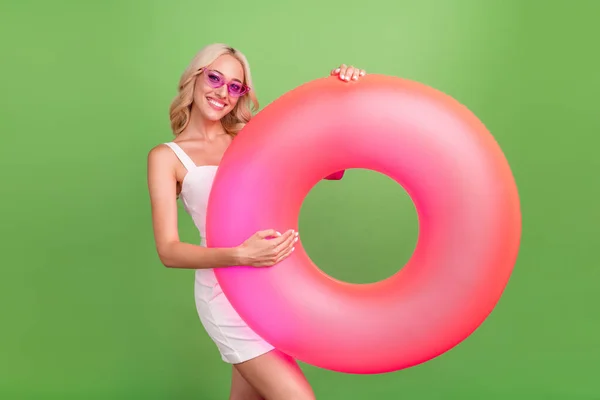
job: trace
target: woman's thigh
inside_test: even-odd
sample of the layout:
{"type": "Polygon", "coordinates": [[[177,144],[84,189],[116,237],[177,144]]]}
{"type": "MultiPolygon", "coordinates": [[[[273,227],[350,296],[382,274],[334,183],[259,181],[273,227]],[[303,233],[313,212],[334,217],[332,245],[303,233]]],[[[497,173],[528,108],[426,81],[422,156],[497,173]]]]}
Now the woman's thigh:
{"type": "Polygon", "coordinates": [[[273,350],[267,353],[243,363],[237,364],[234,367],[247,382],[266,400],[314,400],[315,398],[313,391],[304,374],[300,367],[294,359],[284,354],[277,350],[273,350]]]}

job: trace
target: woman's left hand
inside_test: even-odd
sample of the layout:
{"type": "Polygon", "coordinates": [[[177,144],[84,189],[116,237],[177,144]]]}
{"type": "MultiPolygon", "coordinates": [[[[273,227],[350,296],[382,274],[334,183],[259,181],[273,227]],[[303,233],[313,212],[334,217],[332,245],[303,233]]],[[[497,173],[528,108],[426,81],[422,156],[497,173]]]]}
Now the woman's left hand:
{"type": "Polygon", "coordinates": [[[337,68],[331,71],[331,76],[339,76],[340,79],[344,81],[357,80],[361,77],[366,75],[365,70],[360,69],[353,66],[346,66],[344,63],[337,68]]]}

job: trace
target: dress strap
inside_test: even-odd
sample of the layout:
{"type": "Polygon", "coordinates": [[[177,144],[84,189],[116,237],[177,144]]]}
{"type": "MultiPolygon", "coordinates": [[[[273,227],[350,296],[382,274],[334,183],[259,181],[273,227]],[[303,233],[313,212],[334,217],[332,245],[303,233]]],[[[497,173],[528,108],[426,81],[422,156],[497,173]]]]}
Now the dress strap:
{"type": "Polygon", "coordinates": [[[192,160],[181,148],[177,143],[171,142],[167,142],[166,145],[170,147],[184,166],[188,171],[196,167],[195,163],[192,160]]]}

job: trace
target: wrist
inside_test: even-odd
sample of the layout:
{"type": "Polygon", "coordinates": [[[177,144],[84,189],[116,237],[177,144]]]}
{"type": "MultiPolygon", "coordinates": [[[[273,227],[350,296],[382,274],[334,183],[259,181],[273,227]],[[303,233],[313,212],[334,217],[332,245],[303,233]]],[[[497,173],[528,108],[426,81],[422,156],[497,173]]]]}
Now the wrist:
{"type": "Polygon", "coordinates": [[[242,245],[230,249],[230,254],[232,266],[243,266],[248,264],[247,256],[245,250],[245,249],[242,245]]]}

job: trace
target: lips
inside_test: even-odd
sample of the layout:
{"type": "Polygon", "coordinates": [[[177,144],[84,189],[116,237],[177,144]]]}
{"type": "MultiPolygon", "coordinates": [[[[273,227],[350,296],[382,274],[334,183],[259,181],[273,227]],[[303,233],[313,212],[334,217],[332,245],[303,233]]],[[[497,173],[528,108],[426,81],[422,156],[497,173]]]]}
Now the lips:
{"type": "Polygon", "coordinates": [[[218,110],[219,111],[224,109],[226,105],[226,103],[220,100],[210,97],[206,97],[209,105],[216,110],[218,110]]]}

